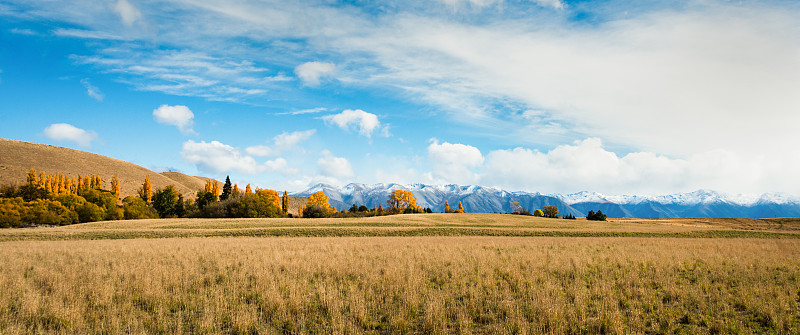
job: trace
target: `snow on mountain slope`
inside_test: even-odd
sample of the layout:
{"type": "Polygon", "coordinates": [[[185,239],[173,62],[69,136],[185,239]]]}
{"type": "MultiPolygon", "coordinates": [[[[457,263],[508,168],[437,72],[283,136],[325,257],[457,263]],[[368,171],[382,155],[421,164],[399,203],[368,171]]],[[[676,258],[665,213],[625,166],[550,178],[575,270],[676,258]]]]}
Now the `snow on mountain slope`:
{"type": "Polygon", "coordinates": [[[340,209],[347,209],[353,204],[370,206],[385,205],[391,192],[400,189],[412,191],[417,199],[417,204],[422,207],[429,207],[435,212],[443,211],[445,201],[455,208],[460,200],[468,212],[494,212],[503,213],[512,211],[512,203],[519,202],[522,207],[531,210],[548,205],[558,206],[561,214],[570,213],[577,216],[584,216],[590,210],[602,210],[611,217],[665,218],[670,217],[746,217],[750,218],[771,217],[800,216],[800,202],[797,198],[782,194],[766,194],[758,196],[742,195],[730,195],[708,190],[702,190],[686,193],[656,196],[620,195],[605,195],[595,192],[581,192],[570,194],[548,194],[521,192],[509,192],[495,188],[472,185],[434,185],[416,184],[404,185],[392,183],[368,185],[356,183],[352,183],[341,187],[324,184],[314,185],[303,191],[293,194],[299,196],[307,196],[319,190],[328,195],[330,204],[340,209]]]}

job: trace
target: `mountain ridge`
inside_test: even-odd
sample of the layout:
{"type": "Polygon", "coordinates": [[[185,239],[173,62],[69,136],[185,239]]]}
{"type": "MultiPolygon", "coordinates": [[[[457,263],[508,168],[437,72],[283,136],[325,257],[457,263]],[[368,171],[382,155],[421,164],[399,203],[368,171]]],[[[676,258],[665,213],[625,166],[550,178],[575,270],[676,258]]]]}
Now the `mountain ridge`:
{"type": "Polygon", "coordinates": [[[413,191],[420,207],[430,207],[435,213],[443,210],[445,199],[454,207],[460,200],[468,212],[506,213],[512,211],[511,204],[518,201],[523,208],[530,210],[548,205],[558,206],[562,215],[568,213],[578,216],[585,216],[589,210],[601,210],[611,217],[666,218],[682,218],[695,217],[699,218],[722,217],[765,218],[800,216],[800,200],[782,193],[767,193],[757,196],[737,194],[732,195],[709,190],[699,190],[692,192],[653,196],[631,195],[605,195],[595,192],[584,191],[570,194],[544,194],[537,192],[516,191],[512,192],[493,187],[451,184],[443,185],[380,183],[371,185],[359,183],[351,183],[340,187],[319,183],[292,195],[307,196],[318,191],[323,191],[329,198],[331,205],[341,209],[348,209],[352,204],[363,205],[370,207],[385,204],[391,191],[400,189],[413,191]]]}

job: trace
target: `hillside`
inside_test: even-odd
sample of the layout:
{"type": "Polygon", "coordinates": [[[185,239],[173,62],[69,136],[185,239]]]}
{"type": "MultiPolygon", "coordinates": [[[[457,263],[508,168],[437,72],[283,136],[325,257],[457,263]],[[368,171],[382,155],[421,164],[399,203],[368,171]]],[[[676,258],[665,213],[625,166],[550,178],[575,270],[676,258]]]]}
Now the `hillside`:
{"type": "Polygon", "coordinates": [[[78,175],[99,174],[103,182],[103,189],[110,189],[110,182],[114,175],[119,176],[122,196],[136,195],[138,190],[146,176],[150,179],[154,189],[163,188],[171,184],[180,192],[187,195],[194,193],[204,185],[206,178],[188,176],[177,172],[166,172],[161,174],[132,163],[87,152],[66,148],[42,144],[6,139],[0,139],[0,184],[20,184],[25,181],[28,171],[32,168],[48,174],[64,174],[70,177],[74,177],[78,175]]]}

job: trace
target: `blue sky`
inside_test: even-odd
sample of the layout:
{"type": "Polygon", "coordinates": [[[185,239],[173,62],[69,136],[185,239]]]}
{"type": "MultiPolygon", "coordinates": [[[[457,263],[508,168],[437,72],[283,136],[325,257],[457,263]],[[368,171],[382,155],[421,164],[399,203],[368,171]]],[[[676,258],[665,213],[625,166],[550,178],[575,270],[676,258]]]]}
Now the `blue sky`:
{"type": "Polygon", "coordinates": [[[777,192],[800,195],[800,56],[800,7],[795,1],[569,1],[439,0],[409,4],[405,1],[293,1],[214,0],[2,1],[0,12],[0,137],[71,147],[137,163],[157,171],[172,170],[272,188],[298,191],[313,183],[382,183],[475,184],[543,193],[593,191],[609,194],[665,194],[703,189],[750,194],[777,192]]]}

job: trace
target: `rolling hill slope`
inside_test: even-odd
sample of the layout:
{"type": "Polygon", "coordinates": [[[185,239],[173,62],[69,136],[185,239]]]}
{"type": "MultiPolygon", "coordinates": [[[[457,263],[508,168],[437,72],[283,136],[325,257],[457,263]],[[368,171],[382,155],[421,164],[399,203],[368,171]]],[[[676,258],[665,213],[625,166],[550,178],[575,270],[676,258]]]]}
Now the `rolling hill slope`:
{"type": "Polygon", "coordinates": [[[0,184],[21,184],[25,182],[28,171],[32,168],[48,174],[63,174],[70,177],[79,175],[99,174],[103,182],[103,189],[110,189],[110,184],[114,175],[119,176],[122,196],[135,195],[146,177],[150,179],[154,190],[172,185],[180,192],[186,195],[190,195],[203,187],[207,178],[190,176],[177,172],[158,173],[132,163],[87,152],[66,148],[36,143],[5,139],[0,139],[0,184]]]}

